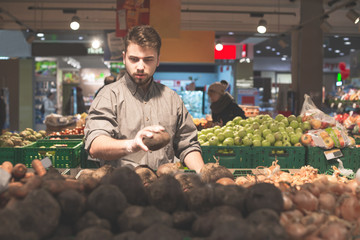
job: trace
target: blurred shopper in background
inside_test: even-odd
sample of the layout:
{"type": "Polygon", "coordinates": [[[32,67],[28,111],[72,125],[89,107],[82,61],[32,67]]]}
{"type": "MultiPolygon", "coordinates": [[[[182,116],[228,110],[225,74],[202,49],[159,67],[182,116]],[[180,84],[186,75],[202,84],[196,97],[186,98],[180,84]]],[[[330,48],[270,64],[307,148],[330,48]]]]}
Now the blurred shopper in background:
{"type": "Polygon", "coordinates": [[[209,86],[208,93],[209,98],[211,103],[210,107],[212,115],[212,118],[214,123],[222,126],[226,124],[228,121],[233,120],[236,116],[240,116],[241,118],[246,119],[245,113],[230,94],[230,93],[224,90],[226,89],[225,85],[219,82],[215,82],[209,86]]]}
{"type": "Polygon", "coordinates": [[[50,91],[44,99],[43,102],[43,106],[44,112],[43,110],[44,118],[49,115],[56,112],[57,109],[54,102],[55,96],[55,94],[51,92],[50,91]]]}

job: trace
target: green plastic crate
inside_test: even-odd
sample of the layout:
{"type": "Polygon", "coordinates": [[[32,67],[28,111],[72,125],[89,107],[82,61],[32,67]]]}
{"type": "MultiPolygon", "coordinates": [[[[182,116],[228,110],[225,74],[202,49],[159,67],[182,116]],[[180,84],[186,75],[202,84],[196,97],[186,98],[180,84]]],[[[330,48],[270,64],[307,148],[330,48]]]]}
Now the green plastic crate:
{"type": "Polygon", "coordinates": [[[252,168],[257,168],[255,167],[262,166],[267,167],[271,166],[273,161],[278,160],[278,164],[281,168],[290,169],[296,169],[305,166],[306,151],[305,147],[280,147],[273,146],[269,147],[252,147],[253,159],[252,164],[252,168]]]}
{"type": "Polygon", "coordinates": [[[241,146],[201,146],[202,150],[202,156],[205,163],[216,162],[215,158],[219,160],[219,165],[224,166],[228,168],[251,168],[252,164],[252,154],[251,147],[241,146]]]}
{"type": "MultiPolygon", "coordinates": [[[[14,164],[16,163],[16,160],[21,153],[21,149],[24,147],[4,147],[0,148],[0,164],[1,164],[6,161],[8,161],[14,164]]],[[[35,144],[35,142],[25,146],[26,147],[35,144]]]]}
{"type": "Polygon", "coordinates": [[[74,168],[80,165],[82,149],[83,144],[82,140],[38,140],[34,145],[26,146],[21,149],[21,153],[16,160],[17,163],[24,163],[27,167],[31,167],[31,163],[35,158],[40,160],[48,156],[52,162],[52,165],[56,168],[74,168]],[[57,144],[67,144],[67,147],[62,147],[52,148],[50,147],[57,144]]]}
{"type": "MultiPolygon", "coordinates": [[[[339,163],[338,163],[337,159],[335,159],[327,160],[324,154],[324,151],[328,151],[327,150],[317,147],[308,147],[307,152],[307,165],[309,165],[313,167],[318,169],[319,173],[326,173],[333,166],[334,166],[338,167],[339,163]]],[[[343,156],[338,158],[343,162],[343,164],[344,168],[351,169],[355,172],[360,168],[360,148],[342,148],[344,149],[340,149],[343,155],[343,156]]]]}

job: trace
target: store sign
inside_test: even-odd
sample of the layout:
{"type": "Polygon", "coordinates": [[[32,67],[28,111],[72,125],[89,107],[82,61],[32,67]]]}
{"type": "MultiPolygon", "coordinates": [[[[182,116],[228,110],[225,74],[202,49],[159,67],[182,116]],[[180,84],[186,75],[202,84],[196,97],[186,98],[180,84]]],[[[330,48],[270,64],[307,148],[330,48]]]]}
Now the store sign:
{"type": "Polygon", "coordinates": [[[100,47],[98,48],[87,48],[87,53],[90,55],[102,55],[104,54],[104,50],[100,47]]]}
{"type": "Polygon", "coordinates": [[[228,59],[236,59],[236,45],[223,45],[223,49],[219,51],[215,49],[215,45],[214,48],[214,54],[215,60],[228,59]]]}

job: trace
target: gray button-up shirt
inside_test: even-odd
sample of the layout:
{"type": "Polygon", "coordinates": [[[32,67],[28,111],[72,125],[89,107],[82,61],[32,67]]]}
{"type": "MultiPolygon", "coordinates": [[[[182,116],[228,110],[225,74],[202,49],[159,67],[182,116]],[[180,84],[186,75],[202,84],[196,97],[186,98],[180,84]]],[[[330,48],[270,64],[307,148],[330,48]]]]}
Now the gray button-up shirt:
{"type": "Polygon", "coordinates": [[[106,135],[118,139],[133,139],[138,131],[147,126],[156,125],[160,125],[164,127],[171,137],[170,143],[166,146],[158,151],[148,152],[143,151],[125,156],[116,161],[108,161],[113,165],[119,166],[129,164],[135,166],[139,164],[145,164],[156,170],[159,165],[170,162],[174,162],[176,156],[182,163],[186,155],[192,151],[202,151],[197,140],[197,130],[190,115],[179,96],[171,89],[159,83],[152,81],[150,85],[149,90],[146,94],[133,82],[127,73],[120,80],[114,83],[107,85],[100,91],[90,107],[89,114],[86,120],[85,135],[85,150],[89,150],[92,142],[97,136],[106,135]]]}

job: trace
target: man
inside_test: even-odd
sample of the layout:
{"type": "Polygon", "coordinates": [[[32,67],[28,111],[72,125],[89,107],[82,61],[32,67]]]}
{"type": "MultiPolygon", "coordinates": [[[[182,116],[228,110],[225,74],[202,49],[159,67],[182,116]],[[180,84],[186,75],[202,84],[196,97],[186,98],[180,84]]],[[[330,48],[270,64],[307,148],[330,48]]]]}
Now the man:
{"type": "Polygon", "coordinates": [[[159,165],[174,161],[174,155],[189,168],[199,172],[204,164],[201,155],[201,149],[197,139],[196,127],[193,122],[180,97],[173,91],[164,85],[154,82],[153,75],[160,60],[161,39],[156,30],[149,26],[136,26],[129,31],[126,38],[123,59],[126,69],[125,75],[115,82],[104,87],[94,100],[90,108],[85,129],[85,148],[92,157],[107,161],[111,164],[116,166],[145,164],[156,170],[159,165]],[[151,137],[155,132],[166,130],[171,136],[170,143],[158,151],[149,151],[142,139],[146,136],[151,137]]]}

